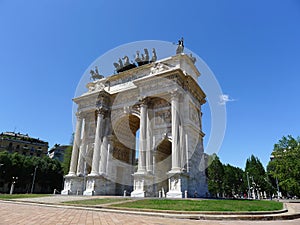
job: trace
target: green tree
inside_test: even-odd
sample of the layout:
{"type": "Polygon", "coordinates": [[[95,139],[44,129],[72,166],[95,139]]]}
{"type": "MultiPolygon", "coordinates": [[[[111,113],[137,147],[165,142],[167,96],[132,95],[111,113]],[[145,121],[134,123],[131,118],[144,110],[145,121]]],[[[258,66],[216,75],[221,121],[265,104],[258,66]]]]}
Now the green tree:
{"type": "Polygon", "coordinates": [[[70,142],[70,146],[66,148],[64,155],[64,159],[62,163],[63,171],[64,175],[67,175],[69,171],[71,158],[73,146],[74,138],[74,134],[73,132],[70,142]]]}
{"type": "Polygon", "coordinates": [[[282,138],[278,143],[274,145],[274,148],[272,154],[272,160],[268,163],[267,170],[272,182],[273,186],[277,186],[276,182],[277,180],[281,192],[286,196],[300,196],[300,136],[296,139],[290,135],[282,138]]]}
{"type": "Polygon", "coordinates": [[[249,177],[250,184],[252,191],[254,190],[256,197],[262,193],[266,192],[270,189],[268,189],[268,185],[266,180],[267,176],[267,174],[262,164],[258,158],[253,155],[251,155],[251,157],[247,159],[246,163],[245,172],[246,173],[248,173],[249,177]]]}
{"type": "Polygon", "coordinates": [[[15,186],[15,192],[25,193],[31,191],[31,188],[34,172],[37,166],[35,183],[35,187],[40,187],[35,189],[35,192],[49,193],[53,192],[53,189],[58,189],[59,191],[62,187],[63,173],[61,165],[59,161],[51,159],[47,157],[41,158],[33,156],[26,156],[16,153],[11,154],[6,151],[0,153],[0,163],[3,164],[0,169],[0,179],[1,183],[0,188],[1,192],[8,192],[7,187],[4,191],[4,186],[9,187],[12,181],[12,177],[19,177],[15,186]]]}
{"type": "Polygon", "coordinates": [[[224,173],[224,169],[222,164],[219,159],[219,157],[215,154],[212,156],[211,156],[213,159],[208,168],[208,189],[211,195],[215,197],[221,197],[221,196],[223,192],[223,185],[224,173]]]}
{"type": "Polygon", "coordinates": [[[232,166],[228,164],[223,166],[224,168],[224,172],[223,185],[224,195],[227,197],[236,197],[236,195],[241,195],[245,192],[244,177],[244,171],[240,168],[232,166]]]}

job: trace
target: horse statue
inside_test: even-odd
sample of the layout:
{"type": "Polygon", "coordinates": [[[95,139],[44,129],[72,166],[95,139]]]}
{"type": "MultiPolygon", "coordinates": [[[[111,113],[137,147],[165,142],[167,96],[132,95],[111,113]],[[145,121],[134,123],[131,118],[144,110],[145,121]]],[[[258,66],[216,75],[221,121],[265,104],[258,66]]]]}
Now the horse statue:
{"type": "Polygon", "coordinates": [[[99,74],[98,68],[99,67],[95,66],[95,72],[94,70],[90,70],[91,77],[89,78],[94,81],[95,81],[95,80],[104,78],[104,76],[99,74]]]}
{"type": "Polygon", "coordinates": [[[141,61],[141,59],[139,55],[139,51],[136,51],[135,62],[140,63],[141,61]]]}
{"type": "Polygon", "coordinates": [[[155,48],[152,48],[152,55],[151,62],[155,62],[157,59],[156,51],[155,48]]]}
{"type": "Polygon", "coordinates": [[[125,71],[136,67],[137,66],[133,63],[130,63],[129,58],[129,57],[125,55],[122,59],[124,60],[124,62],[119,58],[118,62],[120,63],[113,63],[113,64],[115,68],[117,73],[125,71]]]}
{"type": "Polygon", "coordinates": [[[124,66],[122,60],[119,58],[118,62],[120,63],[115,62],[114,64],[113,62],[113,64],[117,72],[119,72],[124,66]]]}
{"type": "Polygon", "coordinates": [[[142,61],[146,62],[147,64],[149,61],[149,54],[148,49],[145,48],[144,51],[145,54],[143,58],[142,57],[142,61]]]}
{"type": "Polygon", "coordinates": [[[124,67],[128,66],[129,64],[130,66],[129,57],[125,55],[122,59],[124,60],[124,67]]]}

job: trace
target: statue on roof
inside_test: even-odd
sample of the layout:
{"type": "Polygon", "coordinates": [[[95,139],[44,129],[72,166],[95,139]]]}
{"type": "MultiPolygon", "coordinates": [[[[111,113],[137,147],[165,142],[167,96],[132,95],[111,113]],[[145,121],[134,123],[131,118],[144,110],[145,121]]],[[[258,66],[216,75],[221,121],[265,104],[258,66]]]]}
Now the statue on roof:
{"type": "Polygon", "coordinates": [[[99,74],[98,68],[99,67],[95,66],[95,70],[90,70],[91,77],[89,78],[92,79],[94,81],[98,79],[100,79],[104,78],[104,76],[99,74]]]}
{"type": "Polygon", "coordinates": [[[141,59],[139,55],[139,51],[136,51],[135,62],[139,63],[140,61],[141,63],[141,59]]]}
{"type": "Polygon", "coordinates": [[[125,55],[122,59],[124,60],[124,67],[128,66],[129,64],[130,66],[129,57],[125,55]]]}
{"type": "Polygon", "coordinates": [[[189,57],[193,63],[194,65],[196,62],[196,57],[193,56],[191,52],[189,56],[189,57]]]}
{"type": "Polygon", "coordinates": [[[152,48],[152,55],[151,62],[155,62],[157,59],[156,51],[155,48],[152,48]]]}
{"type": "Polygon", "coordinates": [[[176,54],[180,54],[183,53],[184,47],[184,41],[183,36],[182,38],[178,40],[177,49],[176,50],[176,54]]]}

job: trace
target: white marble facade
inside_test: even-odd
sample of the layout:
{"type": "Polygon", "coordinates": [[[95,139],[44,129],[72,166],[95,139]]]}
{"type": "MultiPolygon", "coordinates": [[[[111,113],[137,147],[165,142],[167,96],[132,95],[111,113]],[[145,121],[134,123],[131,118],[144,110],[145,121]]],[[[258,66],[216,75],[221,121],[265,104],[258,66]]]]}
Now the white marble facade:
{"type": "Polygon", "coordinates": [[[201,107],[205,102],[205,94],[199,86],[197,81],[200,73],[189,56],[183,53],[118,73],[108,77],[97,80],[87,84],[88,91],[81,96],[73,99],[78,106],[76,129],[69,173],[65,177],[63,194],[104,195],[123,195],[124,191],[134,197],[162,197],[181,198],[186,195],[192,198],[197,192],[197,196],[205,196],[207,192],[207,187],[205,171],[206,165],[206,160],[203,147],[203,136],[201,121],[201,107]]]}

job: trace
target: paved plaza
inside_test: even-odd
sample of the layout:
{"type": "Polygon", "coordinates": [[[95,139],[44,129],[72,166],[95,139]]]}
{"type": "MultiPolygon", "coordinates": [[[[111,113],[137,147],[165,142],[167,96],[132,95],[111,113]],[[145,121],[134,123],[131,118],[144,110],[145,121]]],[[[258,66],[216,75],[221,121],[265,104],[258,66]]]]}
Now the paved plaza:
{"type": "Polygon", "coordinates": [[[55,225],[74,224],[88,224],[92,225],[103,224],[107,225],[118,224],[118,225],[123,224],[173,224],[171,225],[180,224],[275,224],[289,224],[293,225],[300,224],[300,219],[284,221],[209,221],[197,220],[177,219],[157,217],[136,215],[101,212],[86,210],[82,210],[65,208],[47,207],[48,206],[22,204],[11,202],[0,202],[0,224],[7,225],[17,224],[44,225],[48,224],[50,225],[57,224],[55,225]]]}
{"type": "MultiPolygon", "coordinates": [[[[300,224],[300,219],[288,220],[262,221],[220,220],[201,220],[179,219],[169,217],[167,218],[162,215],[160,216],[151,216],[135,214],[99,211],[94,209],[84,208],[79,209],[66,206],[55,205],[61,201],[82,199],[80,196],[67,197],[54,196],[52,197],[36,198],[13,201],[0,201],[0,224],[6,225],[17,224],[32,225],[39,224],[54,224],[58,225],[69,224],[119,224],[171,224],[173,225],[178,224],[253,224],[272,224],[276,225],[283,224],[300,224]]],[[[290,211],[300,212],[300,203],[288,203],[290,211]]]]}

